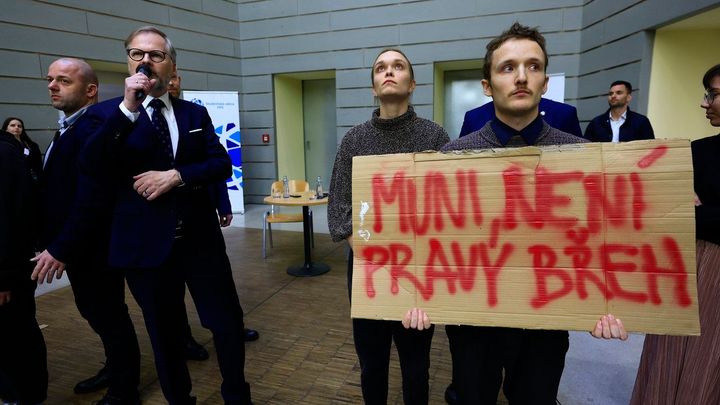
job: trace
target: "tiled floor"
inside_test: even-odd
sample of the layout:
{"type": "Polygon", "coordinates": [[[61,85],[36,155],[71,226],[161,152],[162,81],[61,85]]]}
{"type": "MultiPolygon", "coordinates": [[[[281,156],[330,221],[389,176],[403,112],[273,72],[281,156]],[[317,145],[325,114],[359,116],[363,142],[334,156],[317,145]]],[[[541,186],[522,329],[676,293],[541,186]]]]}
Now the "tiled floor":
{"type": "MultiPolygon", "coordinates": [[[[286,266],[302,262],[302,240],[300,224],[275,226],[275,246],[265,261],[261,258],[262,213],[268,207],[247,205],[245,215],[236,215],[233,226],[224,231],[239,295],[246,314],[246,325],[260,331],[261,339],[247,345],[246,375],[251,385],[255,404],[360,404],[359,366],[352,341],[345,277],[345,247],[328,240],[325,207],[313,207],[316,235],[316,247],[313,251],[314,259],[331,265],[331,272],[315,278],[294,278],[285,273],[286,266]]],[[[76,311],[70,288],[63,288],[38,297],[38,319],[45,326],[44,333],[47,342],[50,368],[50,397],[46,404],[87,404],[101,394],[74,395],[71,388],[77,381],[96,372],[103,358],[100,342],[76,311]]],[[[571,333],[571,346],[558,400],[563,404],[626,404],[631,392],[642,343],[642,336],[633,335],[629,342],[606,342],[593,339],[586,333],[571,333]]],[[[195,391],[200,403],[220,405],[219,374],[210,333],[200,327],[196,314],[188,296],[189,315],[195,338],[211,350],[212,355],[209,361],[189,363],[195,391]]],[[[140,313],[133,301],[129,303],[143,353],[141,384],[144,404],[164,404],[153,366],[149,344],[140,313]]],[[[444,404],[443,392],[450,379],[451,366],[445,333],[438,327],[433,341],[431,374],[431,404],[444,404]]],[[[392,354],[389,403],[401,403],[399,362],[392,354]]]]}

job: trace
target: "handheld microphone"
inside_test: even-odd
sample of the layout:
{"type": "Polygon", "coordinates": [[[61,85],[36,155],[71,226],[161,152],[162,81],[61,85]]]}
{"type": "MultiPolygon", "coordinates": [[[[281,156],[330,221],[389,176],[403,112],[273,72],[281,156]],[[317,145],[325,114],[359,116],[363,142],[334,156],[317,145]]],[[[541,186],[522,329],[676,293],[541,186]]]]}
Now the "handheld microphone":
{"type": "MultiPolygon", "coordinates": [[[[149,78],[150,78],[152,72],[148,64],[141,64],[136,68],[136,73],[142,73],[149,78]]],[[[146,96],[144,91],[139,89],[136,93],[136,99],[139,100],[143,99],[146,96]]]]}

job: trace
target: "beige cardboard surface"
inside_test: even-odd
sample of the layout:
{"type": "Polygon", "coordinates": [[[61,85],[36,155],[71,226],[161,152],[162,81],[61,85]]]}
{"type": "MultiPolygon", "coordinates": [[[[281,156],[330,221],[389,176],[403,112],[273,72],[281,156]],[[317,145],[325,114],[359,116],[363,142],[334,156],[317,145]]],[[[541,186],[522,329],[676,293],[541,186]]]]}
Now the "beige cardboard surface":
{"type": "Polygon", "coordinates": [[[610,312],[623,320],[627,331],[694,336],[700,333],[696,287],[695,232],[691,155],[689,140],[656,140],[617,144],[601,143],[444,153],[425,153],[354,157],[353,162],[353,235],[354,265],[352,303],[352,317],[400,320],[410,307],[425,308],[434,323],[577,330],[590,330],[601,316],[610,312]]]}

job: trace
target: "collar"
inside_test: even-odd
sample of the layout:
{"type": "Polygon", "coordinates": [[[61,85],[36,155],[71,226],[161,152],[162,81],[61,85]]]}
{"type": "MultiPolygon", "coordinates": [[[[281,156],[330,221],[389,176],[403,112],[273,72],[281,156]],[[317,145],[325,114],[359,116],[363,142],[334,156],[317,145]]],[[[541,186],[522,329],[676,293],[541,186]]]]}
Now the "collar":
{"type": "Polygon", "coordinates": [[[73,125],[86,111],[89,106],[88,104],[68,117],[63,117],[58,120],[58,124],[61,130],[64,130],[73,125]]]}
{"type": "MultiPolygon", "coordinates": [[[[169,111],[173,110],[172,109],[172,104],[170,100],[169,94],[170,93],[166,92],[164,94],[157,98],[161,100],[165,104],[165,108],[169,111]]],[[[155,97],[150,96],[148,95],[145,99],[142,104],[143,108],[147,109],[149,104],[155,97]]]]}
{"type": "MultiPolygon", "coordinates": [[[[620,117],[621,120],[626,120],[628,111],[629,111],[629,105],[620,117]]],[[[608,112],[608,116],[610,121],[615,121],[612,116],[611,109],[609,109],[608,112]]]]}
{"type": "Polygon", "coordinates": [[[498,140],[503,146],[507,145],[510,140],[513,136],[518,135],[523,138],[527,145],[534,145],[543,128],[543,121],[541,115],[538,114],[536,118],[522,130],[518,131],[502,122],[502,121],[496,118],[491,121],[491,126],[498,140]]]}

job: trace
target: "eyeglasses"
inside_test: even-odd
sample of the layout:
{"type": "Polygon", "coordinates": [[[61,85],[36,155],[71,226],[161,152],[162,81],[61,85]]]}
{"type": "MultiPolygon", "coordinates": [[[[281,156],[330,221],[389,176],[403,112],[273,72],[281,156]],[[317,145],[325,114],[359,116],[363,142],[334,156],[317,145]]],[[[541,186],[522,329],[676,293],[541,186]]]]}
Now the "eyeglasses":
{"type": "Polygon", "coordinates": [[[703,97],[704,102],[708,104],[712,104],[716,96],[718,96],[720,93],[720,92],[718,92],[713,90],[709,90],[711,91],[707,91],[707,92],[703,97]]]}
{"type": "Polygon", "coordinates": [[[147,53],[149,56],[151,61],[156,63],[160,63],[164,61],[168,54],[164,52],[158,50],[146,51],[136,48],[126,49],[127,54],[129,58],[135,61],[142,61],[147,53]]]}

